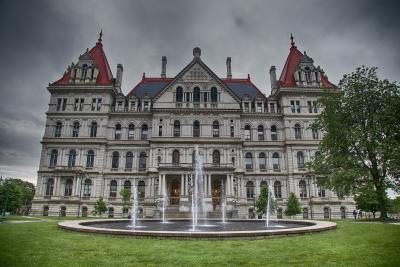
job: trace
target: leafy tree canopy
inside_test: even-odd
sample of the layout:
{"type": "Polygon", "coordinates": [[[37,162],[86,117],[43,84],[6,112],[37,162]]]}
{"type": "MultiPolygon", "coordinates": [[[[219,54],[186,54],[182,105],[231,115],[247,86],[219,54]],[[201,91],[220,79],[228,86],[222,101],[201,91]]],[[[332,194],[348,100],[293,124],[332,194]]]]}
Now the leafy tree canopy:
{"type": "Polygon", "coordinates": [[[287,206],[287,208],[285,211],[285,215],[288,216],[293,216],[301,213],[301,207],[299,202],[294,192],[291,192],[289,195],[287,206]]]}
{"type": "MultiPolygon", "coordinates": [[[[256,202],[256,209],[259,214],[266,214],[268,202],[268,199],[269,191],[267,187],[261,187],[261,191],[259,196],[256,202]]],[[[273,196],[272,197],[270,203],[270,213],[273,214],[276,209],[277,205],[275,200],[273,196]]]]}

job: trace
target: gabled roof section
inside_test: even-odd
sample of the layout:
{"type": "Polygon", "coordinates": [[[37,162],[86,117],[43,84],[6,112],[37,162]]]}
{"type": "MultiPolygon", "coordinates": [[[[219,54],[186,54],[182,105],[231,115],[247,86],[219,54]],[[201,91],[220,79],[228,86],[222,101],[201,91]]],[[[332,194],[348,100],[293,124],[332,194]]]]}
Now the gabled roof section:
{"type": "Polygon", "coordinates": [[[265,95],[257,88],[257,86],[252,83],[250,79],[249,75],[247,79],[231,79],[233,78],[227,79],[222,79],[223,82],[241,99],[246,95],[247,95],[253,100],[259,97],[263,99],[265,99],[265,95]]]}
{"type": "Polygon", "coordinates": [[[140,98],[146,95],[150,97],[151,98],[153,98],[164,88],[174,79],[172,78],[151,78],[145,77],[145,74],[143,74],[142,80],[129,92],[127,96],[129,97],[134,95],[135,96],[140,97],[140,98]]]}

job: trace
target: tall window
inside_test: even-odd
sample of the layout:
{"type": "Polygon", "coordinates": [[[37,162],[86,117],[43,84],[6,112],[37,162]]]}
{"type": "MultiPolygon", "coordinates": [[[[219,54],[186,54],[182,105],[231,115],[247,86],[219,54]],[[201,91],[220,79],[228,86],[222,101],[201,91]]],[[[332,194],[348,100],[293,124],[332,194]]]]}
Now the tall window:
{"type": "Polygon", "coordinates": [[[90,179],[85,179],[84,183],[83,194],[84,197],[90,197],[91,195],[91,184],[92,184],[90,179]]]}
{"type": "Polygon", "coordinates": [[[145,182],[143,181],[139,181],[138,184],[138,190],[139,200],[144,200],[145,196],[145,182]]]}
{"type": "Polygon", "coordinates": [[[219,137],[219,123],[218,121],[214,121],[213,124],[213,137],[219,137]]]}
{"type": "Polygon", "coordinates": [[[139,158],[139,170],[145,170],[146,168],[147,156],[145,152],[141,152],[139,158]]]}
{"type": "Polygon", "coordinates": [[[141,135],[141,140],[147,140],[148,136],[148,127],[145,123],[143,126],[142,124],[141,135]]]}
{"type": "Polygon", "coordinates": [[[93,150],[89,150],[87,155],[86,166],[88,168],[92,168],[94,165],[94,152],[93,150]]]}
{"type": "Polygon", "coordinates": [[[318,197],[325,197],[326,196],[325,189],[323,186],[318,186],[318,197]]]}
{"type": "Polygon", "coordinates": [[[54,184],[54,180],[53,178],[49,178],[47,181],[46,188],[46,196],[52,196],[53,194],[54,184]]]}
{"type": "Polygon", "coordinates": [[[92,122],[90,130],[90,137],[94,138],[95,137],[97,136],[97,124],[96,122],[92,122]]]}
{"type": "Polygon", "coordinates": [[[115,134],[114,139],[116,140],[120,140],[121,138],[121,133],[122,131],[121,124],[116,124],[115,129],[115,134]]]}
{"type": "Polygon", "coordinates": [[[100,111],[102,99],[100,98],[92,98],[92,103],[91,110],[94,111],[100,111]]]}
{"type": "Polygon", "coordinates": [[[278,139],[277,132],[277,127],[274,125],[272,125],[271,128],[271,139],[272,141],[276,141],[278,139]]]}
{"type": "Polygon", "coordinates": [[[298,153],[297,151],[297,164],[299,169],[305,168],[304,167],[304,156],[303,152],[299,151],[298,153]]]}
{"type": "Polygon", "coordinates": [[[302,138],[301,133],[301,128],[299,124],[295,124],[294,129],[295,139],[300,139],[302,138]]]}
{"type": "Polygon", "coordinates": [[[68,178],[66,181],[64,191],[64,196],[70,196],[72,195],[73,181],[71,178],[68,178]]]}
{"type": "Polygon", "coordinates": [[[118,169],[119,165],[119,153],[120,152],[114,151],[112,155],[112,167],[110,168],[114,169],[118,169]]]}
{"type": "Polygon", "coordinates": [[[218,92],[216,87],[212,87],[211,90],[211,102],[218,102],[218,92]]]}
{"type": "Polygon", "coordinates": [[[180,154],[178,150],[174,150],[172,154],[172,161],[173,165],[179,165],[180,159],[180,154]]]}
{"type": "Polygon", "coordinates": [[[72,137],[79,137],[79,132],[80,126],[79,122],[74,122],[72,132],[72,137]]]}
{"type": "Polygon", "coordinates": [[[129,191],[130,193],[131,191],[131,182],[128,180],[127,179],[124,183],[124,189],[129,191]]]}
{"type": "Polygon", "coordinates": [[[248,151],[245,155],[245,166],[246,170],[252,170],[253,168],[253,158],[251,153],[249,152],[248,151]]]}
{"type": "Polygon", "coordinates": [[[281,182],[279,181],[275,181],[274,184],[274,190],[275,198],[282,198],[281,182]]]}
{"type": "Polygon", "coordinates": [[[183,91],[182,87],[177,87],[176,90],[176,102],[182,102],[183,100],[183,91]]]}
{"type": "Polygon", "coordinates": [[[59,111],[61,110],[62,98],[58,98],[57,101],[57,103],[56,110],[59,111]]]}
{"type": "Polygon", "coordinates": [[[88,65],[87,64],[83,64],[82,67],[82,69],[81,80],[85,80],[87,76],[88,65]]]}
{"type": "Polygon", "coordinates": [[[234,137],[235,136],[235,132],[234,127],[232,124],[230,127],[230,137],[234,137]]]}
{"type": "Polygon", "coordinates": [[[55,137],[57,138],[61,137],[62,125],[62,123],[61,122],[57,122],[55,127],[54,136],[55,137]]]}
{"type": "Polygon", "coordinates": [[[319,133],[317,128],[312,128],[312,138],[314,139],[318,139],[319,137],[319,133]]]}
{"type": "Polygon", "coordinates": [[[54,148],[51,152],[50,156],[50,160],[49,165],[53,167],[57,165],[58,153],[59,152],[55,149],[54,148]]]}
{"type": "Polygon", "coordinates": [[[254,199],[254,183],[251,181],[247,181],[246,186],[246,196],[248,200],[253,199],[254,199]]]}
{"type": "Polygon", "coordinates": [[[117,194],[117,182],[116,180],[112,180],[110,183],[110,190],[109,197],[112,198],[116,198],[117,194]]]}
{"type": "Polygon", "coordinates": [[[133,161],[133,153],[131,152],[127,152],[126,155],[125,169],[127,170],[131,170],[132,169],[133,161]]]}
{"type": "Polygon", "coordinates": [[[263,152],[259,154],[259,168],[260,170],[264,170],[264,172],[267,168],[267,163],[265,153],[264,154],[263,152]]]}
{"type": "Polygon", "coordinates": [[[72,149],[69,151],[68,160],[68,167],[73,167],[75,166],[76,158],[76,151],[72,149]]]}
{"type": "Polygon", "coordinates": [[[264,127],[261,125],[259,125],[257,129],[258,140],[261,141],[265,140],[264,139],[264,127]]]}
{"type": "Polygon", "coordinates": [[[272,156],[272,160],[273,170],[280,170],[280,158],[278,153],[276,152],[274,152],[272,156]]]}
{"type": "Polygon", "coordinates": [[[213,161],[213,165],[215,166],[219,166],[220,164],[220,152],[218,150],[214,150],[213,154],[212,155],[213,161]]]}
{"type": "Polygon", "coordinates": [[[194,121],[193,124],[193,137],[200,137],[200,125],[199,121],[194,121]]]}
{"type": "Polygon", "coordinates": [[[311,73],[309,68],[307,66],[305,69],[305,75],[306,81],[307,83],[311,83],[311,73]]]}
{"type": "Polygon", "coordinates": [[[300,113],[300,101],[298,100],[294,101],[293,99],[291,102],[291,109],[292,113],[300,113]]]}
{"type": "Polygon", "coordinates": [[[260,184],[260,189],[264,188],[268,189],[268,183],[265,181],[261,181],[260,184]]]}
{"type": "Polygon", "coordinates": [[[159,129],[158,134],[161,138],[163,134],[163,127],[161,123],[159,126],[159,129]]]}
{"type": "Polygon", "coordinates": [[[251,129],[249,125],[246,125],[245,128],[244,133],[244,137],[245,141],[250,141],[251,139],[251,129]]]}
{"type": "Polygon", "coordinates": [[[129,140],[133,140],[134,138],[135,127],[134,124],[129,124],[128,129],[128,138],[129,140]]]}
{"type": "Polygon", "coordinates": [[[307,186],[305,180],[300,180],[299,183],[299,187],[300,197],[302,198],[306,198],[307,196],[307,186]]]}
{"type": "Polygon", "coordinates": [[[275,113],[276,112],[275,107],[275,103],[270,103],[270,111],[271,113],[275,113]]]}
{"type": "Polygon", "coordinates": [[[193,102],[200,102],[200,89],[199,87],[195,87],[193,90],[193,102]]]}
{"type": "Polygon", "coordinates": [[[180,121],[176,120],[174,121],[173,136],[176,137],[180,137],[181,130],[180,127],[180,121]]]}

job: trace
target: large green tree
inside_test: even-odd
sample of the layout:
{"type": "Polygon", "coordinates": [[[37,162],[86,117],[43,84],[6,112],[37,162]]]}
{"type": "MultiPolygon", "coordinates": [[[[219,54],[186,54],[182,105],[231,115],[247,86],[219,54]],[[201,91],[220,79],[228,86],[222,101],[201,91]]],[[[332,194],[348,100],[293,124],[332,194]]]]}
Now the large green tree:
{"type": "Polygon", "coordinates": [[[5,212],[10,212],[14,214],[28,214],[34,194],[35,188],[34,184],[18,179],[8,178],[3,181],[0,185],[0,208],[3,214],[5,212]]]}
{"type": "Polygon", "coordinates": [[[130,200],[132,194],[130,189],[125,188],[120,191],[120,196],[121,194],[124,205],[123,203],[123,211],[124,213],[128,212],[129,208],[130,200]]]}
{"type": "MultiPolygon", "coordinates": [[[[266,214],[268,202],[268,199],[269,191],[267,187],[261,187],[261,191],[259,196],[256,202],[256,209],[259,214],[266,214]]],[[[276,202],[272,196],[270,203],[270,214],[275,212],[274,211],[276,210],[276,202]]]]}
{"type": "Polygon", "coordinates": [[[293,216],[301,213],[301,208],[300,203],[294,192],[291,192],[289,195],[287,206],[285,213],[286,216],[293,216]]]}
{"type": "Polygon", "coordinates": [[[101,196],[96,202],[94,208],[94,214],[99,214],[101,217],[101,214],[107,211],[107,206],[105,202],[101,196]]]}
{"type": "Polygon", "coordinates": [[[400,187],[399,178],[400,166],[400,87],[394,82],[379,79],[375,67],[370,68],[362,66],[352,73],[343,77],[339,84],[340,90],[329,90],[320,101],[322,111],[313,126],[319,128],[324,134],[320,146],[320,154],[308,165],[315,172],[318,179],[318,183],[336,191],[348,194],[356,194],[360,192],[366,187],[371,187],[375,193],[382,219],[387,219],[386,194],[386,189],[391,188],[398,191],[400,187]]]}

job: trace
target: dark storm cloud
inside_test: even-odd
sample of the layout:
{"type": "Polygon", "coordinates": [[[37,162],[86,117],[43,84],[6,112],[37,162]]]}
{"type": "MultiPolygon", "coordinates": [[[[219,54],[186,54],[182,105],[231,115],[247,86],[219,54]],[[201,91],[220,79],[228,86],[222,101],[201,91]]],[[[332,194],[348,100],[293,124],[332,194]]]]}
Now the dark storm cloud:
{"type": "Polygon", "coordinates": [[[100,28],[104,31],[103,44],[114,74],[117,62],[124,65],[123,89],[125,94],[140,80],[143,71],[149,76],[159,76],[161,56],[168,57],[167,76],[174,76],[191,60],[193,47],[201,46],[203,59],[220,77],[225,77],[225,58],[232,56],[232,68],[234,77],[247,77],[248,73],[263,92],[269,94],[269,79],[266,75],[271,64],[277,66],[279,76],[288,52],[290,32],[294,33],[297,46],[301,51],[305,50],[326,72],[332,82],[337,83],[344,73],[350,72],[361,64],[378,66],[382,77],[399,81],[400,58],[398,46],[400,39],[397,1],[322,1],[307,0],[285,1],[120,1],[0,1],[0,57],[1,61],[0,74],[1,83],[0,112],[0,171],[6,176],[19,177],[35,181],[40,155],[40,141],[44,131],[45,115],[48,106],[49,94],[46,89],[47,84],[59,78],[71,62],[76,62],[79,55],[95,44],[100,28]]]}

